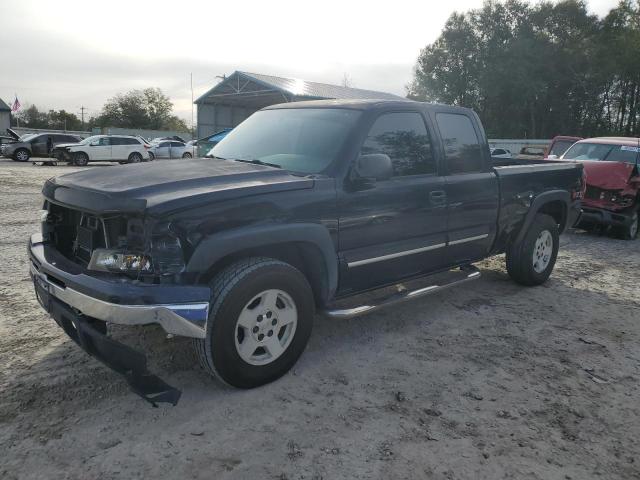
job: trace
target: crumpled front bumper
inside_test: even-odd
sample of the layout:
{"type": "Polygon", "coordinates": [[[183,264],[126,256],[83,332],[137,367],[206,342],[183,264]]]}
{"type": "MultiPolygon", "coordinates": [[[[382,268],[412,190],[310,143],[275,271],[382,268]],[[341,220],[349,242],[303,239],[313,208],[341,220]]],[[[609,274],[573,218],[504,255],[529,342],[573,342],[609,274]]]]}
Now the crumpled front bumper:
{"type": "Polygon", "coordinates": [[[176,405],[181,393],[148,371],[145,355],[107,336],[105,322],[128,325],[159,324],[169,333],[204,339],[209,304],[210,288],[197,286],[136,285],[131,281],[117,281],[112,278],[99,278],[85,274],[83,269],[67,259],[42,240],[41,234],[34,234],[29,242],[30,272],[38,301],[72,340],[93,356],[123,376],[135,392],[155,406],[156,402],[168,402],[176,405]]]}
{"type": "Polygon", "coordinates": [[[113,278],[113,274],[100,277],[89,275],[47,243],[43,242],[41,234],[33,234],[29,243],[30,267],[31,277],[39,282],[51,295],[87,316],[107,322],[125,325],[142,325],[154,323],[160,324],[168,333],[195,338],[204,338],[210,298],[210,289],[206,286],[176,285],[157,285],[143,284],[129,279],[113,278]]]}
{"type": "Polygon", "coordinates": [[[632,215],[628,214],[624,211],[620,212],[613,212],[605,209],[589,206],[583,204],[581,217],[580,218],[580,224],[584,225],[589,224],[596,224],[617,227],[627,227],[632,223],[633,219],[632,215]]]}

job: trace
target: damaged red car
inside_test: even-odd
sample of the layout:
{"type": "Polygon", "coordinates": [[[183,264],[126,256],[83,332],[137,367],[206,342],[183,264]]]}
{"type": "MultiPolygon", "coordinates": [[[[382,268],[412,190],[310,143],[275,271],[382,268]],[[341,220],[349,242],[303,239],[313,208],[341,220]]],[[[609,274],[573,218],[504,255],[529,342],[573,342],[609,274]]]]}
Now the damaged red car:
{"type": "Polygon", "coordinates": [[[604,227],[611,227],[612,232],[625,239],[635,239],[638,235],[638,219],[640,204],[640,174],[639,170],[640,146],[640,138],[622,137],[600,137],[581,140],[572,145],[562,156],[563,160],[579,161],[583,164],[586,178],[586,189],[582,204],[583,211],[579,226],[588,230],[604,227]]]}

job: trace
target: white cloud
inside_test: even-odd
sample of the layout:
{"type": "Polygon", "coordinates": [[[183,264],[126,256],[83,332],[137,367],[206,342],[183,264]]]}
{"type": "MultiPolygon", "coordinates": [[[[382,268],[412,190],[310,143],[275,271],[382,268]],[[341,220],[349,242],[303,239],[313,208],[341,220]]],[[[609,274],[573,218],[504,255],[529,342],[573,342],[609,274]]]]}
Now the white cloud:
{"type": "MultiPolygon", "coordinates": [[[[107,3],[73,0],[50,2],[4,0],[0,4],[2,59],[0,78],[0,97],[10,101],[16,92],[22,103],[29,102],[45,108],[64,108],[75,113],[82,104],[96,115],[107,98],[133,88],[159,87],[172,97],[178,114],[188,120],[191,115],[189,75],[193,71],[196,97],[214,84],[216,75],[243,70],[339,84],[346,71],[356,87],[405,94],[404,87],[411,79],[412,68],[420,49],[437,37],[445,21],[454,10],[463,11],[480,6],[483,0],[459,0],[448,2],[407,1],[349,1],[325,0],[321,2],[282,1],[204,2],[185,0],[178,2],[113,0],[107,3]]],[[[616,0],[591,0],[592,12],[602,15],[616,4],[616,0]]]]}

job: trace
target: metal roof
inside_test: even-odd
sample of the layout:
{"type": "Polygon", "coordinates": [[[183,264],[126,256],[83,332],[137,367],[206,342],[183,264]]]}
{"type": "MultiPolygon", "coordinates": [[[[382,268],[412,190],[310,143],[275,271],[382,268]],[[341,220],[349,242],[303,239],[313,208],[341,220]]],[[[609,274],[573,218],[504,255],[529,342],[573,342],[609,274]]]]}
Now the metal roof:
{"type": "Polygon", "coordinates": [[[259,94],[263,95],[269,92],[280,97],[280,101],[290,101],[294,99],[360,99],[405,100],[405,98],[389,93],[375,91],[307,81],[300,79],[294,79],[255,73],[236,71],[198,98],[194,103],[204,103],[208,100],[211,101],[217,98],[234,99],[254,97],[259,94]]]}
{"type": "Polygon", "coordinates": [[[11,111],[11,109],[1,98],[0,101],[0,111],[11,111]]]}

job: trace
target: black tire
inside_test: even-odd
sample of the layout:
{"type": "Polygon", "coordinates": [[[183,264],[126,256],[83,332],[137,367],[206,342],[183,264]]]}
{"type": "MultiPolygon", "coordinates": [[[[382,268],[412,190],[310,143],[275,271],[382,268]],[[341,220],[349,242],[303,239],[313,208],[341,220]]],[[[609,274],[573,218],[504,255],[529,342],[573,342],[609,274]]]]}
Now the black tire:
{"type": "Polygon", "coordinates": [[[216,275],[210,284],[216,295],[212,300],[204,339],[194,339],[194,347],[201,365],[211,375],[225,383],[240,388],[252,388],[272,382],[288,372],[298,359],[304,350],[311,333],[315,307],[312,291],[306,278],[300,271],[288,264],[274,259],[254,256],[232,264],[216,275]],[[297,322],[292,339],[281,355],[269,363],[262,365],[254,365],[246,362],[240,355],[236,346],[239,329],[237,322],[240,314],[254,297],[264,291],[271,289],[277,289],[286,293],[293,301],[297,310],[297,322]]]}
{"type": "Polygon", "coordinates": [[[639,214],[637,209],[636,211],[632,213],[631,219],[631,223],[629,225],[622,227],[616,227],[613,232],[620,238],[626,240],[633,240],[638,237],[639,223],[639,214]]]}
{"type": "Polygon", "coordinates": [[[155,159],[155,155],[151,152],[149,152],[149,161],[153,161],[155,159]]]}
{"type": "Polygon", "coordinates": [[[535,286],[544,283],[549,277],[553,270],[557,257],[559,246],[559,230],[556,221],[550,216],[543,214],[537,214],[520,243],[511,243],[507,249],[506,256],[506,265],[508,273],[513,280],[518,283],[527,286],[535,286]],[[550,234],[552,242],[551,251],[545,268],[539,271],[535,270],[542,265],[535,266],[534,255],[534,251],[536,251],[536,243],[541,236],[546,231],[550,234]]]}
{"type": "Polygon", "coordinates": [[[192,158],[192,154],[188,152],[185,152],[182,156],[182,158],[192,158]]]}
{"type": "Polygon", "coordinates": [[[130,154],[128,158],[127,163],[140,163],[143,159],[142,155],[141,154],[137,152],[134,152],[130,154]]]}
{"type": "Polygon", "coordinates": [[[28,150],[24,148],[19,148],[21,149],[16,150],[13,155],[13,160],[15,161],[22,162],[26,162],[30,159],[31,155],[29,151],[28,150]]]}
{"type": "Polygon", "coordinates": [[[87,154],[83,152],[78,152],[74,154],[73,159],[73,164],[77,166],[86,166],[89,162],[89,158],[87,154]]]}

